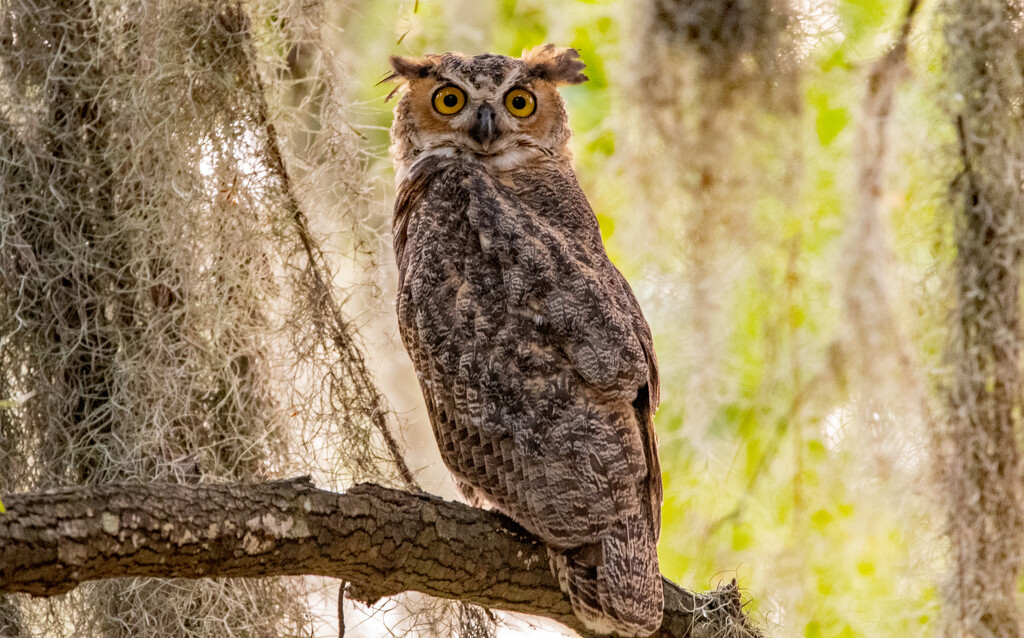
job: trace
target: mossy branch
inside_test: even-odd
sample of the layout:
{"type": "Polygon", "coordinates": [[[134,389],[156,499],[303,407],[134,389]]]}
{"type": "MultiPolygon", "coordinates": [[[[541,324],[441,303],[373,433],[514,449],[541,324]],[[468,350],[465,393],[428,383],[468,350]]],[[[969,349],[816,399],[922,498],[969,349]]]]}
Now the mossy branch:
{"type": "MultiPolygon", "coordinates": [[[[179,578],[258,577],[289,575],[321,575],[349,581],[351,598],[366,602],[410,590],[484,606],[552,618],[576,630],[583,629],[549,569],[546,549],[540,542],[501,515],[425,494],[400,491],[370,484],[358,485],[342,495],[317,489],[306,478],[258,484],[209,485],[131,484],[66,488],[35,493],[3,495],[8,512],[0,517],[0,593],[25,593],[44,597],[65,593],[85,581],[135,576],[179,578]]],[[[691,593],[665,579],[666,609],[662,637],[758,636],[745,617],[735,583],[707,593],[691,593]]]]}

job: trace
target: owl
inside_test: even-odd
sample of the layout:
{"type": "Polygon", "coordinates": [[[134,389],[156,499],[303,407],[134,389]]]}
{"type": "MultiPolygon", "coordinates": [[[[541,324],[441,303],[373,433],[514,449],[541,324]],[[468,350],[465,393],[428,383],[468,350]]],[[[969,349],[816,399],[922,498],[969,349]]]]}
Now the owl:
{"type": "Polygon", "coordinates": [[[414,364],[441,456],[470,502],[491,506],[543,540],[548,547],[552,569],[583,625],[597,634],[648,636],[662,625],[663,591],[657,556],[662,488],[653,416],[659,401],[659,381],[651,331],[628,284],[606,255],[595,215],[577,182],[567,144],[571,134],[558,86],[587,81],[577,51],[545,44],[515,58],[491,54],[468,56],[459,53],[391,58],[392,75],[404,93],[395,110],[390,149],[398,182],[392,234],[399,272],[397,307],[401,336],[414,364]]]}

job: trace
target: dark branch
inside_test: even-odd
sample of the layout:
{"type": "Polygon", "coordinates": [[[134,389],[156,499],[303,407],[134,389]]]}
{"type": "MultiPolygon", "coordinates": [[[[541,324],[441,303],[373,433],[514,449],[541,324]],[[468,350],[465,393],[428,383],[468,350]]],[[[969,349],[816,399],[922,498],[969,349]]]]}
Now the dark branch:
{"type": "MultiPolygon", "coordinates": [[[[132,484],[69,488],[2,497],[8,512],[0,516],[0,592],[50,596],[73,590],[80,582],[130,576],[189,578],[318,575],[334,577],[350,582],[349,597],[366,602],[409,590],[505,610],[545,616],[578,630],[582,628],[549,570],[546,550],[541,543],[500,515],[431,496],[362,484],[341,495],[316,489],[305,479],[260,484],[214,485],[132,484]]],[[[756,636],[742,612],[739,594],[734,584],[707,593],[693,594],[665,580],[666,614],[661,636],[756,636]]]]}

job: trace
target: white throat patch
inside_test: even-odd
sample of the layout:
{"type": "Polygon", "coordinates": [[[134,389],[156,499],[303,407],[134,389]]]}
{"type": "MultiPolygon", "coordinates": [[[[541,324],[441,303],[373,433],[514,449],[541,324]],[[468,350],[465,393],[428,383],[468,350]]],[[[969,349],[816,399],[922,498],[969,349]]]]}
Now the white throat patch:
{"type": "Polygon", "coordinates": [[[483,155],[474,153],[470,151],[448,146],[441,146],[425,150],[410,163],[402,163],[396,170],[396,187],[400,187],[408,178],[435,160],[443,158],[452,158],[461,156],[470,157],[480,162],[494,174],[510,171],[524,165],[527,161],[546,156],[545,152],[536,147],[519,145],[492,155],[483,155]]]}

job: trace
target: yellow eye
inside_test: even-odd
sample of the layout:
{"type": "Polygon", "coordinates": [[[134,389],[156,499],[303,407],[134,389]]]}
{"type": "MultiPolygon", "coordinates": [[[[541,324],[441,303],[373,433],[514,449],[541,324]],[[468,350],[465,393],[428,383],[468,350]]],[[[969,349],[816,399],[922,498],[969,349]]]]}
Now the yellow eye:
{"type": "Polygon", "coordinates": [[[508,92],[505,97],[505,105],[508,111],[514,115],[521,118],[530,116],[535,111],[536,105],[535,95],[519,87],[508,92]]]}
{"type": "Polygon", "coordinates": [[[457,87],[449,85],[439,89],[434,93],[433,100],[434,107],[436,111],[444,115],[452,115],[459,112],[464,106],[466,101],[464,92],[457,87]]]}

